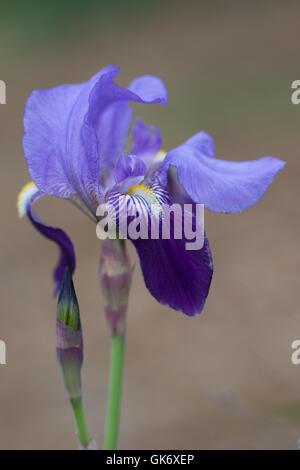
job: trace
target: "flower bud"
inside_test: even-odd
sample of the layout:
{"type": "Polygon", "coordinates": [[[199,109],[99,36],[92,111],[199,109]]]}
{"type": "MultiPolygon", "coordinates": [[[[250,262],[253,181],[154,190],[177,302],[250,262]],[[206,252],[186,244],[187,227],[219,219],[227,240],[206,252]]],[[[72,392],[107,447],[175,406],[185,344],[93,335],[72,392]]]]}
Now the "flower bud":
{"type": "Polygon", "coordinates": [[[79,309],[77,299],[72,280],[71,274],[68,268],[65,268],[64,274],[59,293],[57,310],[56,333],[56,346],[57,360],[66,389],[70,400],[77,400],[81,398],[81,368],[83,360],[83,343],[79,309]]]}
{"type": "Polygon", "coordinates": [[[109,328],[112,335],[120,335],[124,333],[130,285],[132,280],[133,268],[130,263],[126,252],[124,240],[104,240],[102,243],[102,252],[100,262],[100,268],[99,272],[101,288],[104,295],[104,301],[105,313],[109,328]]]}

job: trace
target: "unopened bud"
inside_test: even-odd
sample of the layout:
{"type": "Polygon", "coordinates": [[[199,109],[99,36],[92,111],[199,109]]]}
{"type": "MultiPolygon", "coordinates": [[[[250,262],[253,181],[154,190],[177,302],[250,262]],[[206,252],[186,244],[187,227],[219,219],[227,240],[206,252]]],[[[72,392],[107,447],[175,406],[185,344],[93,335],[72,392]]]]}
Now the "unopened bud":
{"type": "Polygon", "coordinates": [[[77,299],[72,280],[71,274],[68,268],[65,268],[64,276],[62,281],[58,299],[56,329],[56,344],[57,360],[66,389],[70,400],[76,400],[81,398],[81,368],[83,360],[83,343],[79,309],[77,299]]]}
{"type": "Polygon", "coordinates": [[[102,252],[100,262],[100,269],[99,271],[101,287],[104,295],[104,304],[106,317],[111,334],[116,335],[120,335],[124,333],[130,285],[132,280],[133,268],[130,263],[126,252],[124,240],[104,240],[102,243],[102,252]]]}

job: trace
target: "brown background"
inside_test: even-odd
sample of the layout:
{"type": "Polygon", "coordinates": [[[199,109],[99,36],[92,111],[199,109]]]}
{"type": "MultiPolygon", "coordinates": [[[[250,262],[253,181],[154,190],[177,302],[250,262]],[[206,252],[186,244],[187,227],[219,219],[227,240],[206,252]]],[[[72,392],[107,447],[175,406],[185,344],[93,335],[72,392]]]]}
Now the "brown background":
{"type": "MultiPolygon", "coordinates": [[[[56,302],[52,297],[51,270],[58,254],[55,247],[36,233],[27,220],[18,220],[15,205],[17,193],[28,178],[21,148],[22,116],[25,99],[33,89],[50,87],[63,83],[84,81],[109,62],[122,66],[118,82],[124,86],[137,75],[151,73],[163,78],[169,90],[169,106],[135,106],[135,111],[147,122],[160,127],[166,150],[176,146],[202,128],[214,136],[217,157],[235,160],[255,159],[265,155],[274,155],[288,162],[261,202],[244,213],[231,215],[206,214],[206,226],[214,258],[215,271],[209,297],[202,315],[191,319],[158,304],[144,287],[135,253],[129,249],[136,265],[129,312],[123,402],[120,433],[120,449],[175,448],[186,449],[295,448],[300,434],[300,366],[291,365],[291,341],[300,338],[299,273],[299,134],[300,108],[291,104],[291,82],[299,78],[299,3],[292,1],[246,2],[166,2],[150,5],[133,2],[131,7],[104,7],[103,3],[75,2],[79,10],[73,16],[67,7],[39,15],[36,6],[2,16],[0,38],[0,78],[7,83],[7,105],[0,105],[1,191],[1,217],[0,338],[7,343],[7,366],[0,366],[0,448],[5,449],[75,449],[77,444],[71,413],[55,361],[55,320],[56,302]]],[[[107,387],[109,340],[103,315],[102,299],[97,284],[97,271],[100,247],[93,224],[67,202],[46,198],[35,207],[47,222],[63,227],[74,241],[77,257],[75,284],[80,304],[85,338],[84,400],[89,430],[102,443],[107,387]]]]}

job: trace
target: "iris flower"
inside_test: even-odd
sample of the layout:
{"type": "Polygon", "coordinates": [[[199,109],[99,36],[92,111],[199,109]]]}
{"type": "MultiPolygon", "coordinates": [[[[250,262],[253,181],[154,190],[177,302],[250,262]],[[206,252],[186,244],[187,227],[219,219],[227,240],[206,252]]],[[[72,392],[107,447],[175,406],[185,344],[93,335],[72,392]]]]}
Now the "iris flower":
{"type": "MultiPolygon", "coordinates": [[[[74,250],[71,240],[61,229],[46,225],[34,212],[32,206],[41,196],[48,195],[70,200],[97,223],[96,211],[99,204],[112,203],[117,195],[124,198],[136,207],[149,207],[151,203],[189,202],[202,204],[211,211],[223,213],[239,212],[256,203],[263,195],[275,176],[283,167],[285,163],[270,156],[251,161],[231,162],[215,158],[213,139],[203,131],[198,133],[176,148],[166,153],[161,150],[162,141],[159,131],[137,119],[132,127],[132,141],[130,153],[126,154],[126,144],[132,118],[130,102],[167,104],[167,92],[162,80],[153,76],[142,76],[137,78],[125,89],[113,82],[119,70],[114,66],[107,66],[85,83],[59,86],[51,89],[33,91],[25,105],[23,148],[32,182],[25,186],[19,196],[18,204],[20,216],[26,214],[39,232],[60,246],[60,259],[54,273],[55,291],[58,291],[66,265],[73,273],[75,266],[74,250]]],[[[159,302],[191,316],[201,312],[208,294],[213,271],[213,263],[208,241],[205,235],[204,246],[199,250],[191,251],[185,250],[185,239],[144,239],[132,240],[137,250],[145,283],[150,292],[159,302]]]]}

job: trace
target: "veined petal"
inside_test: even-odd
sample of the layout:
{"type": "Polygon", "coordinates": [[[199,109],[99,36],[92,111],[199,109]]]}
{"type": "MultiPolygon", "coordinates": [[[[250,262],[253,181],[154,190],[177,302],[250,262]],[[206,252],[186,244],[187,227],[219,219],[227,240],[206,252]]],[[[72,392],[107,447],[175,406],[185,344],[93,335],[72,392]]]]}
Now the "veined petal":
{"type": "Polygon", "coordinates": [[[138,231],[143,238],[149,238],[151,230],[151,222],[159,229],[160,220],[162,215],[162,210],[165,204],[169,204],[169,195],[161,186],[154,183],[152,186],[148,186],[143,184],[137,184],[128,189],[124,195],[117,190],[111,191],[107,194],[106,201],[106,209],[112,222],[118,227],[120,238],[132,238],[129,229],[131,222],[136,221],[135,228],[139,227],[138,231]]]}
{"type": "Polygon", "coordinates": [[[135,155],[130,155],[125,156],[121,155],[118,161],[114,170],[115,181],[118,186],[118,190],[123,193],[127,191],[131,187],[143,181],[145,175],[147,170],[146,164],[144,162],[141,158],[135,155]]]}
{"type": "Polygon", "coordinates": [[[64,85],[49,89],[33,91],[26,102],[23,122],[24,126],[23,147],[29,173],[39,190],[47,194],[65,198],[72,197],[76,192],[88,205],[88,193],[92,188],[96,193],[98,188],[97,176],[98,166],[92,155],[87,154],[82,146],[81,133],[84,117],[88,110],[90,92],[101,76],[111,70],[115,70],[115,66],[107,66],[85,83],[73,85],[64,85]]]}
{"type": "Polygon", "coordinates": [[[132,127],[132,153],[138,156],[143,159],[147,166],[149,166],[150,162],[161,149],[162,141],[161,136],[157,128],[153,126],[146,126],[139,117],[137,118],[134,125],[132,127]]]}
{"type": "Polygon", "coordinates": [[[23,149],[26,160],[29,173],[32,178],[39,189],[48,194],[60,197],[68,197],[75,192],[70,177],[67,172],[65,158],[67,125],[70,113],[82,89],[82,85],[66,85],[48,90],[36,90],[31,93],[26,103],[23,122],[24,126],[23,149]]]}
{"type": "Polygon", "coordinates": [[[144,176],[146,172],[146,166],[144,162],[140,158],[135,155],[130,154],[126,156],[121,155],[119,159],[115,168],[115,179],[116,183],[120,183],[130,176],[144,176]]]}
{"type": "Polygon", "coordinates": [[[212,258],[207,237],[201,250],[193,251],[187,250],[185,245],[186,239],[172,239],[144,240],[140,239],[132,241],[137,250],[145,283],[151,294],[162,304],[191,316],[201,313],[205,303],[209,290],[213,272],[213,267],[212,258]]]}
{"type": "Polygon", "coordinates": [[[54,295],[58,293],[65,269],[65,266],[69,268],[71,274],[73,274],[75,267],[75,255],[73,245],[70,239],[63,230],[46,224],[36,215],[32,208],[34,202],[44,195],[36,186],[33,182],[31,182],[24,186],[18,197],[17,204],[18,212],[20,217],[27,215],[29,219],[36,229],[44,236],[57,244],[60,250],[60,258],[53,272],[54,288],[54,295]]]}
{"type": "Polygon", "coordinates": [[[203,133],[198,133],[186,142],[168,153],[159,172],[158,178],[163,186],[167,185],[167,175],[169,167],[176,167],[178,180],[186,192],[194,202],[204,204],[206,208],[216,212],[239,212],[256,203],[263,195],[275,176],[286,163],[274,157],[265,157],[257,160],[242,162],[233,162],[212,158],[212,153],[203,147],[203,133]]]}
{"type": "MultiPolygon", "coordinates": [[[[137,250],[146,286],[154,297],[161,303],[192,316],[202,311],[209,289],[213,271],[212,259],[207,238],[204,234],[204,241],[201,249],[188,249],[184,230],[178,237],[179,230],[175,230],[174,218],[179,217],[176,227],[184,227],[184,214],[181,210],[173,216],[169,226],[169,236],[165,237],[161,224],[166,223],[167,213],[171,203],[169,195],[159,184],[154,183],[149,187],[143,184],[131,188],[124,196],[117,192],[111,192],[107,200],[107,209],[118,228],[120,237],[130,239],[137,250]],[[131,223],[134,223],[134,231],[131,231],[131,223]]],[[[196,221],[193,219],[193,231],[196,221]]]]}

